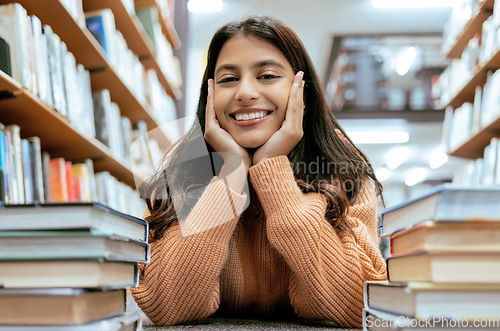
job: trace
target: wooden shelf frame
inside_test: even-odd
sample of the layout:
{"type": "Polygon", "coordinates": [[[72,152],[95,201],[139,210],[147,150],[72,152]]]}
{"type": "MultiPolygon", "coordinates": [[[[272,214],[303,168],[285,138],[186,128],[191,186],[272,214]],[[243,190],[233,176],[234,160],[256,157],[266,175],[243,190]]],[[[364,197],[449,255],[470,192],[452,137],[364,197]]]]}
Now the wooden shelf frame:
{"type": "Polygon", "coordinates": [[[500,136],[500,116],[487,126],[481,129],[460,146],[452,151],[448,152],[448,154],[453,156],[472,159],[476,159],[483,156],[483,152],[485,147],[490,144],[491,138],[500,136]]]}
{"type": "Polygon", "coordinates": [[[155,0],[135,0],[135,6],[137,9],[147,7],[151,7],[153,6],[157,8],[159,18],[162,31],[172,46],[175,51],[181,47],[181,41],[175,29],[175,27],[172,21],[169,17],[166,17],[166,13],[164,13],[162,9],[155,0]]]}
{"type": "Polygon", "coordinates": [[[85,0],[83,3],[85,12],[90,11],[108,8],[113,12],[115,20],[116,28],[121,32],[125,39],[130,50],[139,57],[146,69],[154,69],[161,84],[167,93],[173,98],[178,99],[180,94],[178,90],[173,88],[167,80],[160,66],[151,41],[145,30],[136,15],[130,15],[126,9],[122,1],[108,0],[85,0]]]}
{"type": "Polygon", "coordinates": [[[486,0],[481,6],[476,14],[468,21],[460,35],[458,36],[456,41],[454,45],[450,48],[446,54],[446,58],[460,58],[464,49],[467,45],[469,41],[476,33],[480,33],[482,30],[482,25],[485,20],[491,15],[494,5],[495,0],[486,0]]]}
{"type": "Polygon", "coordinates": [[[71,124],[67,118],[39,99],[13,79],[2,71],[0,71],[0,91],[6,91],[10,97],[0,101],[0,122],[6,125],[11,124],[20,125],[22,137],[38,136],[41,141],[42,150],[47,151],[51,157],[62,157],[69,161],[81,161],[86,158],[93,159],[95,171],[109,171],[114,177],[130,186],[135,187],[134,175],[132,171],[132,165],[125,160],[120,160],[113,155],[108,147],[96,139],[82,134],[71,124]]]}
{"type": "Polygon", "coordinates": [[[496,70],[500,68],[500,50],[498,50],[487,62],[483,64],[478,66],[473,76],[455,95],[446,106],[451,106],[455,108],[460,106],[465,102],[471,102],[474,100],[475,90],[476,86],[483,85],[485,84],[487,76],[487,72],[492,70],[496,70]]]}

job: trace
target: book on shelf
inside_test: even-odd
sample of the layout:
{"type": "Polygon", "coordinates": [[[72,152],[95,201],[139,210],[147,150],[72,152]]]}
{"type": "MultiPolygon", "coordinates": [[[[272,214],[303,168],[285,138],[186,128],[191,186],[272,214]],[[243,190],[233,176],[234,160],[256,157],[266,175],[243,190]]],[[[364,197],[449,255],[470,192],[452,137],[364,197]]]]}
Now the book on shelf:
{"type": "Polygon", "coordinates": [[[33,231],[4,231],[0,232],[0,261],[6,261],[35,260],[59,260],[82,259],[104,259],[108,261],[120,261],[148,263],[150,255],[149,245],[143,241],[140,241],[101,232],[91,228],[86,230],[59,230],[45,231],[41,230],[33,231]]]}
{"type": "Polygon", "coordinates": [[[31,164],[31,168],[33,180],[34,202],[44,202],[44,189],[43,176],[42,155],[40,138],[35,136],[28,138],[30,153],[31,164]]]}
{"type": "Polygon", "coordinates": [[[4,205],[0,210],[0,231],[43,230],[84,229],[93,229],[102,232],[144,242],[147,242],[148,223],[139,218],[122,213],[104,205],[96,202],[79,202],[77,203],[46,203],[31,205],[4,205]]]}
{"type": "Polygon", "coordinates": [[[23,183],[25,194],[25,203],[33,203],[35,200],[34,184],[34,180],[32,168],[32,158],[30,150],[30,142],[26,139],[21,139],[21,148],[23,169],[24,183],[23,183]]]}
{"type": "Polygon", "coordinates": [[[482,186],[470,187],[445,184],[413,199],[408,200],[382,211],[381,216],[381,235],[386,236],[396,232],[410,227],[427,220],[442,221],[475,221],[496,220],[500,220],[500,204],[497,203],[500,199],[500,187],[484,187],[482,186]]]}
{"type": "Polygon", "coordinates": [[[379,310],[402,316],[418,319],[431,319],[437,317],[451,319],[481,319],[500,318],[500,284],[485,285],[481,284],[442,284],[417,282],[399,283],[383,281],[368,281],[364,283],[365,303],[365,308],[379,310]]]}
{"type": "Polygon", "coordinates": [[[22,149],[20,132],[20,128],[17,124],[6,125],[4,131],[6,133],[9,146],[8,154],[11,164],[10,168],[11,172],[12,187],[10,199],[10,203],[19,203],[21,204],[25,202],[24,182],[23,175],[22,149]]]}
{"type": "Polygon", "coordinates": [[[117,262],[94,260],[46,260],[44,261],[0,261],[0,285],[5,288],[63,288],[67,287],[74,288],[112,288],[121,289],[131,287],[136,287],[138,284],[138,268],[136,263],[126,262],[117,262]]]}
{"type": "Polygon", "coordinates": [[[11,187],[10,189],[11,181],[10,182],[11,165],[9,155],[9,144],[7,135],[4,132],[5,126],[0,122],[0,166],[2,170],[2,176],[1,180],[3,185],[3,190],[0,194],[2,194],[0,201],[5,202],[9,202],[11,194],[10,193],[11,187]]]}
{"type": "Polygon", "coordinates": [[[124,289],[105,291],[94,289],[70,288],[50,288],[48,289],[0,289],[0,324],[9,325],[30,325],[34,326],[51,325],[61,325],[82,324],[114,316],[124,314],[126,305],[124,289]]]}
{"type": "Polygon", "coordinates": [[[64,115],[67,116],[67,102],[64,87],[64,82],[62,60],[62,51],[67,51],[66,47],[57,35],[52,31],[51,27],[47,25],[43,25],[43,34],[46,35],[47,47],[48,62],[50,81],[52,96],[52,102],[51,106],[64,115]]]}
{"type": "Polygon", "coordinates": [[[395,256],[387,258],[387,267],[388,279],[392,282],[409,282],[414,281],[444,283],[500,283],[500,251],[464,251],[422,252],[395,256]]]}
{"type": "Polygon", "coordinates": [[[68,186],[66,172],[66,161],[61,157],[57,157],[59,158],[50,159],[48,166],[49,166],[48,171],[50,194],[49,194],[51,202],[69,202],[68,190],[68,186]]]}
{"type": "Polygon", "coordinates": [[[390,246],[391,256],[403,255],[417,252],[446,251],[500,251],[500,222],[472,222],[426,221],[413,227],[397,232],[390,236],[390,246]]]}
{"type": "Polygon", "coordinates": [[[10,55],[10,48],[8,42],[4,39],[0,37],[0,70],[4,72],[11,77],[12,73],[12,69],[10,55]]]}
{"type": "Polygon", "coordinates": [[[31,90],[32,76],[31,76],[29,60],[26,50],[28,49],[28,42],[27,38],[28,34],[27,27],[27,22],[28,16],[26,11],[19,3],[8,4],[0,5],[0,17],[3,17],[0,21],[0,36],[8,46],[9,54],[9,61],[11,65],[11,77],[20,83],[29,90],[31,90]]]}
{"type": "Polygon", "coordinates": [[[116,58],[118,55],[116,52],[116,27],[113,12],[109,9],[103,9],[84,13],[87,28],[101,46],[104,52],[105,58],[113,65],[117,64],[116,58]]]}

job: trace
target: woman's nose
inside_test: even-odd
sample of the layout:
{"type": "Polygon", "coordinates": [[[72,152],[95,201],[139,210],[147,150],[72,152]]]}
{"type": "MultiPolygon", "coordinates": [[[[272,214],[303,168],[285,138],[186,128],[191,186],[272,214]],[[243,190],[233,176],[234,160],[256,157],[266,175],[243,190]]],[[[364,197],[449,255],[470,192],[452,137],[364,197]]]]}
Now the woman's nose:
{"type": "Polygon", "coordinates": [[[252,101],[258,98],[259,93],[258,90],[257,82],[252,78],[240,78],[239,85],[238,83],[236,94],[235,96],[236,100],[243,102],[247,102],[252,101]]]}

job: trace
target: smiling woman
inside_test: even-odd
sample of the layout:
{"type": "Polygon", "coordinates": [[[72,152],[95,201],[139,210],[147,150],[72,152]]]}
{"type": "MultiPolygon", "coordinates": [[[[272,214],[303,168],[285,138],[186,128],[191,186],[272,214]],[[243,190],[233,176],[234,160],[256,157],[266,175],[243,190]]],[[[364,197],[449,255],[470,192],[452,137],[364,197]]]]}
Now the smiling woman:
{"type": "Polygon", "coordinates": [[[378,247],[378,226],[376,214],[376,193],[381,193],[381,186],[374,176],[372,167],[364,155],[348,138],[328,108],[315,71],[304,47],[293,30],[278,20],[268,17],[251,17],[243,21],[230,23],[217,31],[211,42],[197,110],[198,123],[167,153],[165,165],[149,185],[146,218],[150,225],[151,263],[141,266],[140,285],[132,291],[138,304],[155,324],[180,324],[202,319],[216,313],[221,315],[281,318],[295,314],[305,318],[330,320],[341,326],[361,326],[364,281],[386,279],[386,266],[378,247]],[[211,152],[209,167],[198,158],[186,161],[188,155],[197,155],[201,144],[211,152]]]}

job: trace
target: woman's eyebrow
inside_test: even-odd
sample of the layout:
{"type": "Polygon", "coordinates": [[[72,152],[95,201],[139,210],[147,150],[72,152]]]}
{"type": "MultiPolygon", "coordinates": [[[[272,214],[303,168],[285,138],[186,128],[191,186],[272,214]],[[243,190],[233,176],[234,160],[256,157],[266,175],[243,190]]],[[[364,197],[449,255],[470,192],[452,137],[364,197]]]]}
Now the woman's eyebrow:
{"type": "Polygon", "coordinates": [[[271,65],[279,67],[283,69],[285,69],[285,67],[279,62],[275,60],[271,59],[267,60],[264,60],[256,62],[253,66],[253,68],[259,68],[264,66],[271,65]]]}

